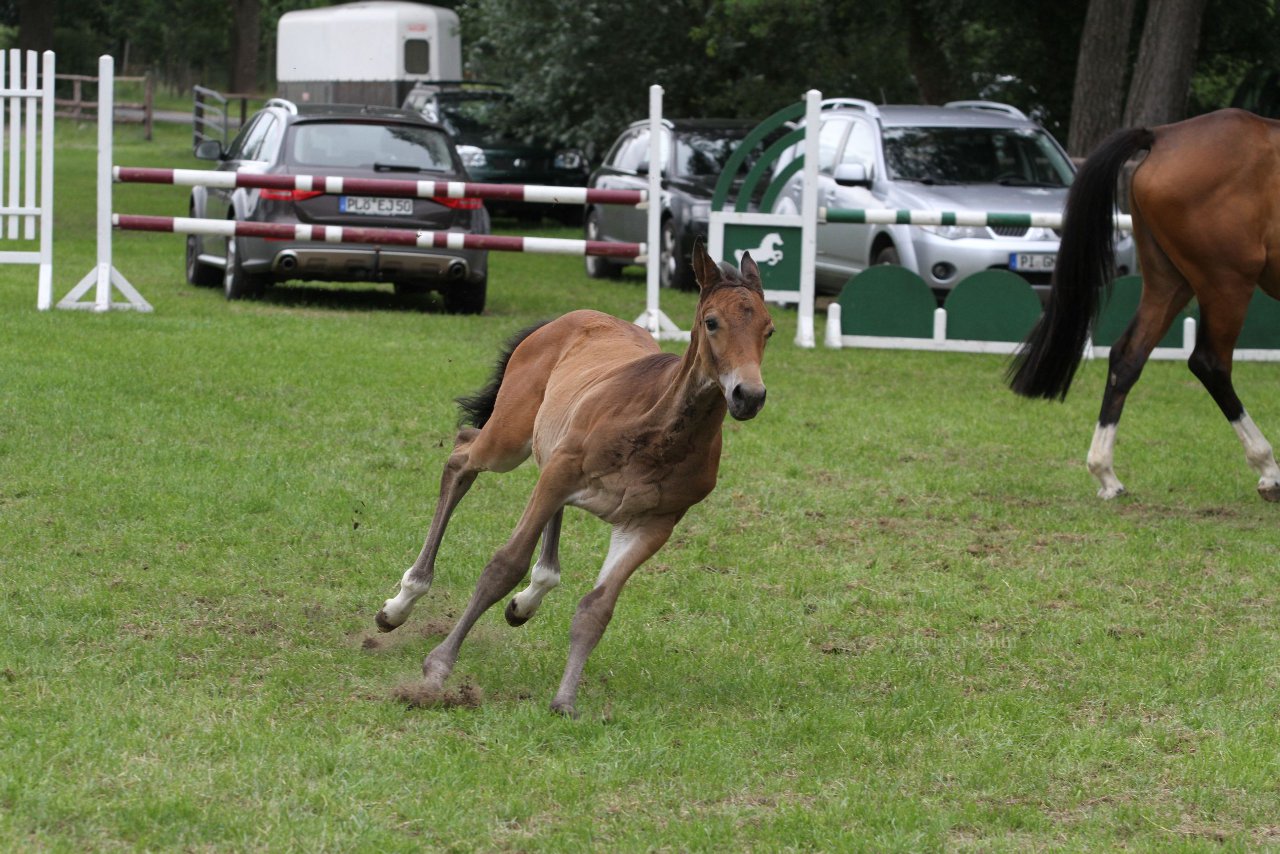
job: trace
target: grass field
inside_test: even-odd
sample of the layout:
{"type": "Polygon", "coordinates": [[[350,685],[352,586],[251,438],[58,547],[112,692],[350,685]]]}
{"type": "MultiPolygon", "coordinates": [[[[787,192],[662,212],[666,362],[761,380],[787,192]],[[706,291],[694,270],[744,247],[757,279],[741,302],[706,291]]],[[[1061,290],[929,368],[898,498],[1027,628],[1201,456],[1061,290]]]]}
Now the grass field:
{"type": "MultiPolygon", "coordinates": [[[[477,624],[457,664],[457,705],[413,709],[395,698],[468,597],[479,569],[512,528],[536,475],[531,467],[479,481],[459,510],[442,552],[436,586],[398,633],[378,635],[372,617],[422,545],[454,420],[453,398],[483,383],[502,339],[535,320],[587,305],[632,319],[644,308],[642,277],[592,283],[574,258],[494,254],[487,314],[456,318],[374,289],[283,288],[260,303],[234,303],[183,282],[180,236],[119,235],[115,264],[155,306],[155,314],[36,311],[34,268],[0,270],[0,850],[394,851],[1163,850],[1250,849],[1280,845],[1279,509],[1259,500],[1237,439],[1183,365],[1151,364],[1130,400],[1116,459],[1131,496],[1102,504],[1083,465],[1105,367],[1088,363],[1066,405],[1030,404],[1004,391],[997,357],[793,348],[794,312],[776,310],[779,332],[765,362],[770,404],[754,422],[728,425],[720,485],[626,589],[611,627],[588,665],[575,722],[548,713],[567,650],[568,620],[604,558],[607,527],[576,510],[565,517],[563,583],[528,626],[511,630],[496,609],[477,624]]],[[[59,125],[56,298],[93,266],[93,129],[59,125]]],[[[1275,365],[1239,365],[1240,392],[1262,429],[1280,437],[1280,376],[1275,365]]],[[[183,130],[164,127],[151,145],[122,130],[117,163],[192,166],[183,130]]],[[[183,189],[118,186],[118,211],[183,214],[183,189]]],[[[663,308],[686,328],[694,299],[676,293],[663,308]]]]}

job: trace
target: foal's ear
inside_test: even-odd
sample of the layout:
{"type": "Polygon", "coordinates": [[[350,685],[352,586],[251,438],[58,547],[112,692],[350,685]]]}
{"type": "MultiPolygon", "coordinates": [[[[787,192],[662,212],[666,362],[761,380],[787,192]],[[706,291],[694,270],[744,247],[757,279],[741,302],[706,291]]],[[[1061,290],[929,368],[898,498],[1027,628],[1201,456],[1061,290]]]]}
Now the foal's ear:
{"type": "Polygon", "coordinates": [[[746,284],[757,290],[763,290],[760,272],[757,264],[751,257],[749,252],[744,251],[739,266],[740,271],[746,284]]]}
{"type": "Polygon", "coordinates": [[[712,260],[706,251],[701,239],[695,240],[692,255],[692,265],[696,279],[703,292],[721,281],[721,274],[717,264],[712,260]]]}

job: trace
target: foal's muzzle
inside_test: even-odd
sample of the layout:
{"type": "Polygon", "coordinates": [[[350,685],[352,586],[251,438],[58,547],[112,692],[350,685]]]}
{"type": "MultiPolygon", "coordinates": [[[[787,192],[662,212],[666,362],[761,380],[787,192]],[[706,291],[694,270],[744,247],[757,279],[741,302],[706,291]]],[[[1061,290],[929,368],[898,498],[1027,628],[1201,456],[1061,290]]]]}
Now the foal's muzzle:
{"type": "Polygon", "coordinates": [[[760,383],[748,383],[744,382],[735,386],[728,396],[728,406],[730,415],[736,420],[742,421],[754,418],[764,406],[766,397],[766,387],[760,383]]]}

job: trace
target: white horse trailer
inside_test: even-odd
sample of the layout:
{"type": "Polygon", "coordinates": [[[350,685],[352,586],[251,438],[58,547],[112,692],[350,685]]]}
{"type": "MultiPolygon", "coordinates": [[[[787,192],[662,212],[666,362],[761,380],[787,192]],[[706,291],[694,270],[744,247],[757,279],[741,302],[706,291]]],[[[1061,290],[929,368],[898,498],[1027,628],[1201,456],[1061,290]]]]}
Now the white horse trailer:
{"type": "Polygon", "coordinates": [[[297,102],[371,104],[397,107],[416,82],[461,79],[461,42],[458,16],[451,10],[412,2],[376,0],[288,12],[279,19],[277,34],[277,79],[281,96],[297,102]]]}

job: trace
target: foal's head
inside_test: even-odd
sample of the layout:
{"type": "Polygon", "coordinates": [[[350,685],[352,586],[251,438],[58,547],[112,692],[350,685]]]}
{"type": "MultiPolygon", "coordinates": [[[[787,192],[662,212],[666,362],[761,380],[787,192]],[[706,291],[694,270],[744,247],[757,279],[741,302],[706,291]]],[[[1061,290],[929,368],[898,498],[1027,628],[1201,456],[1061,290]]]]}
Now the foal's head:
{"type": "Polygon", "coordinates": [[[761,363],[768,338],[773,334],[774,326],[766,306],[758,267],[747,252],[742,255],[740,271],[727,264],[715,264],[698,241],[693,251],[693,268],[701,291],[692,340],[707,376],[718,384],[724,395],[731,415],[738,420],[752,419],[765,405],[766,389],[761,374],[761,363]]]}

